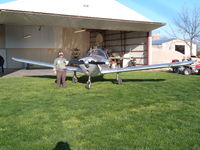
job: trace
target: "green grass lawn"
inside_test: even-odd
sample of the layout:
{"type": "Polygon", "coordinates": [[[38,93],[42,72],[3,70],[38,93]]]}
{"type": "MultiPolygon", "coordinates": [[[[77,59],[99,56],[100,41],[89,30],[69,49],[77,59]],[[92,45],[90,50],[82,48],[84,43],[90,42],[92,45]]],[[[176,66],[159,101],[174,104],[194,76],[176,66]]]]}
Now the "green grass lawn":
{"type": "Polygon", "coordinates": [[[165,72],[143,71],[145,72],[133,72],[120,74],[124,81],[122,85],[112,84],[115,78],[115,74],[104,75],[104,80],[101,78],[92,78],[92,88],[89,90],[85,89],[85,83],[88,78],[80,77],[80,82],[75,84],[71,83],[71,76],[68,75],[67,88],[55,89],[55,76],[34,77],[0,78],[0,150],[46,150],[61,149],[69,146],[71,150],[169,150],[200,150],[200,75],[187,76],[165,72]]]}

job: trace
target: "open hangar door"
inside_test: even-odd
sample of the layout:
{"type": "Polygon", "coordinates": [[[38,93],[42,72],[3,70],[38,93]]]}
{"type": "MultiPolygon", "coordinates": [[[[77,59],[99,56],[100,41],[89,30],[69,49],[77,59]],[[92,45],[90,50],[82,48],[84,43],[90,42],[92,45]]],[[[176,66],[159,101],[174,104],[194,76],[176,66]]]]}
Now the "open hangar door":
{"type": "MultiPolygon", "coordinates": [[[[78,59],[83,57],[87,54],[88,49],[96,47],[100,48],[104,50],[109,50],[110,53],[116,53],[122,56],[127,53],[131,53],[129,54],[136,59],[136,65],[144,65],[148,64],[148,46],[149,32],[129,31],[100,30],[88,29],[82,32],[75,32],[80,30],[80,28],[59,27],[49,26],[30,26],[10,25],[6,25],[6,38],[7,64],[8,68],[23,68],[24,64],[13,62],[11,58],[14,57],[28,59],[45,62],[52,63],[57,54],[60,49],[64,52],[65,56],[68,60],[73,59],[78,59]]],[[[31,66],[34,68],[39,66],[31,66]]]]}
{"type": "Polygon", "coordinates": [[[113,54],[118,55],[122,57],[125,54],[129,53],[129,56],[135,58],[136,60],[136,65],[148,65],[149,53],[149,32],[129,31],[120,31],[104,30],[106,31],[99,30],[95,30],[90,32],[90,47],[98,47],[108,51],[111,55],[113,54]]]}

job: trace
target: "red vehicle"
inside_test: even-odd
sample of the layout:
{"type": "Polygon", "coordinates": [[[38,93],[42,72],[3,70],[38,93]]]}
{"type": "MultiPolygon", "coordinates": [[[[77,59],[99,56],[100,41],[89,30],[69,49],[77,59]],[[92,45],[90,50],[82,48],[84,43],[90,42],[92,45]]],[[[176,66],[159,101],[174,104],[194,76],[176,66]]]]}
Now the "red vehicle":
{"type": "MultiPolygon", "coordinates": [[[[189,65],[174,67],[172,67],[173,72],[177,73],[181,73],[185,75],[192,75],[190,74],[195,73],[200,74],[200,64],[192,63],[194,64],[189,65]]],[[[177,62],[180,60],[172,60],[172,62],[177,62]]]]}

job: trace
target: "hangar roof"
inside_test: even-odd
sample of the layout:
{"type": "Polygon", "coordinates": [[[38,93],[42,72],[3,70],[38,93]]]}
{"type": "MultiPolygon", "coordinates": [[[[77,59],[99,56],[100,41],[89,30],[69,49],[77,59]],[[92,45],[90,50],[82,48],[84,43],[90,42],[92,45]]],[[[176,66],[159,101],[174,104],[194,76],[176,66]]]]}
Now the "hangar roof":
{"type": "MultiPolygon", "coordinates": [[[[181,42],[179,41],[184,42],[191,42],[188,40],[184,41],[183,39],[173,38],[169,38],[171,39],[166,39],[156,40],[152,40],[152,45],[163,45],[161,44],[173,41],[177,42],[177,41],[181,42]]],[[[197,43],[192,43],[195,44],[197,43]]]]}
{"type": "Polygon", "coordinates": [[[107,29],[112,30],[145,31],[150,31],[154,29],[159,28],[165,24],[158,22],[154,22],[145,17],[131,9],[123,5],[115,0],[50,0],[17,0],[12,2],[11,2],[0,5],[0,24],[10,24],[33,25],[48,25],[70,27],[75,27],[93,29],[107,29]]]}
{"type": "Polygon", "coordinates": [[[154,45],[162,45],[164,43],[169,42],[176,39],[172,38],[170,39],[165,39],[157,40],[153,40],[152,43],[154,45]]]}

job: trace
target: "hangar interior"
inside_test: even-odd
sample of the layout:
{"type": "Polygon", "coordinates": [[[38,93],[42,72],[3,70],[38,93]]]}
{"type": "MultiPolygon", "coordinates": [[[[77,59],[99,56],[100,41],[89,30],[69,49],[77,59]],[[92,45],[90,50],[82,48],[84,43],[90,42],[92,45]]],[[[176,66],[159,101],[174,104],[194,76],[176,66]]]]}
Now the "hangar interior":
{"type": "MultiPolygon", "coordinates": [[[[148,64],[148,58],[149,32],[129,31],[105,30],[89,29],[81,31],[81,28],[76,28],[53,26],[15,25],[0,25],[0,52],[6,60],[5,67],[8,68],[23,68],[25,64],[13,62],[11,58],[14,57],[28,59],[45,62],[52,63],[57,54],[60,49],[64,52],[65,56],[68,60],[73,59],[78,59],[85,56],[87,52],[90,48],[100,48],[107,51],[110,56],[114,53],[115,55],[122,56],[129,51],[133,57],[137,59],[137,65],[141,65],[148,64]]],[[[34,68],[39,66],[30,66],[34,68]]]]}
{"type": "Polygon", "coordinates": [[[117,31],[107,30],[105,31],[92,31],[90,34],[90,44],[91,48],[93,45],[99,46],[98,47],[103,49],[107,51],[107,53],[111,55],[111,57],[114,52],[116,56],[117,55],[122,57],[125,53],[130,53],[131,57],[134,57],[136,60],[136,65],[144,65],[148,64],[148,52],[149,36],[149,32],[145,32],[127,31],[117,31]],[[100,38],[102,36],[102,40],[99,40],[100,38]]]}

